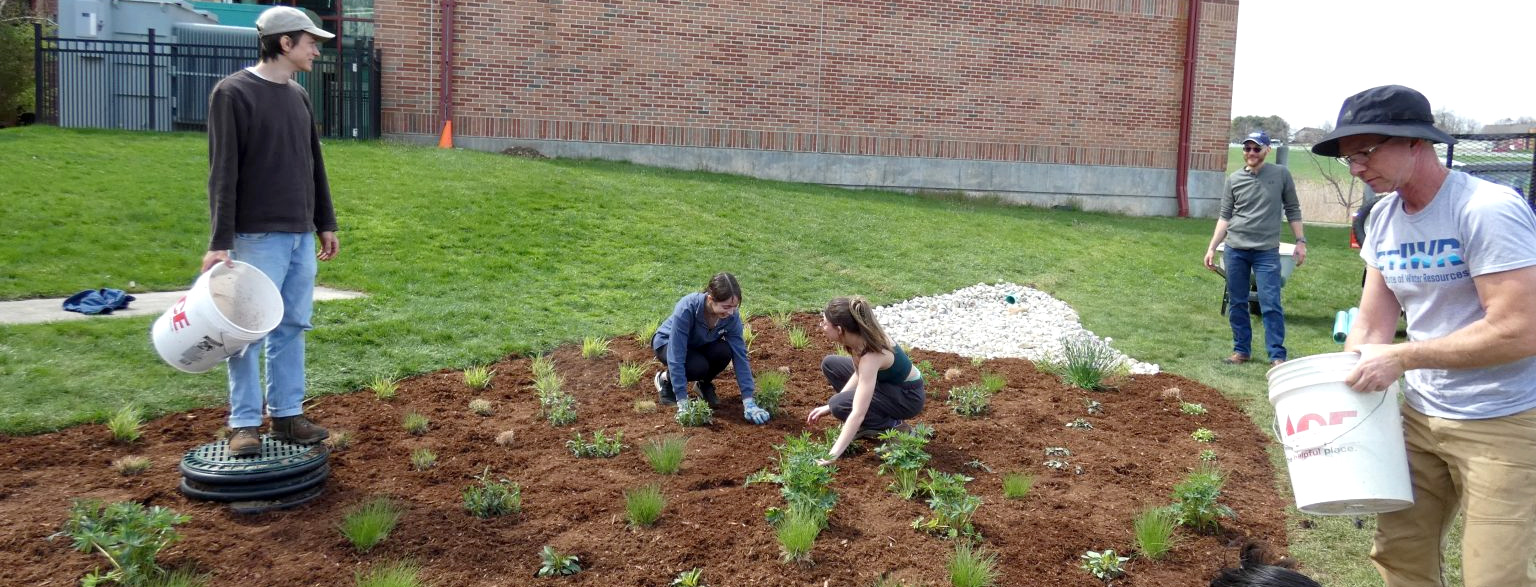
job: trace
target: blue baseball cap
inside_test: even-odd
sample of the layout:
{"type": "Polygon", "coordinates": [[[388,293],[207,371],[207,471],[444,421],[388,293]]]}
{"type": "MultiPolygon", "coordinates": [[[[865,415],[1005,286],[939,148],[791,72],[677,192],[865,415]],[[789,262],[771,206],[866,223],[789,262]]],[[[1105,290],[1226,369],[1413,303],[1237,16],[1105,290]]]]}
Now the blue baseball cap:
{"type": "Polygon", "coordinates": [[[1264,147],[1269,147],[1271,143],[1270,138],[1266,131],[1260,130],[1249,133],[1243,143],[1252,142],[1264,147]]]}

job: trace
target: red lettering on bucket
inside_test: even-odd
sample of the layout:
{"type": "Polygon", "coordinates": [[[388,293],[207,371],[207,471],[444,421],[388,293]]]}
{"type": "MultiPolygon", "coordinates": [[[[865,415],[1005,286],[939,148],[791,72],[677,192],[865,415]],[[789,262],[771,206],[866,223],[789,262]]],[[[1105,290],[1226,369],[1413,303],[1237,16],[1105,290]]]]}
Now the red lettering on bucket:
{"type": "Polygon", "coordinates": [[[1356,410],[1329,412],[1326,418],[1322,415],[1313,413],[1303,415],[1294,424],[1289,414],[1286,418],[1285,436],[1291,436],[1297,433],[1304,432],[1314,425],[1321,426],[1332,426],[1344,423],[1344,418],[1353,418],[1358,416],[1356,410]]]}
{"type": "Polygon", "coordinates": [[[172,306],[171,328],[173,332],[190,325],[185,309],[186,296],[184,296],[172,306]]]}

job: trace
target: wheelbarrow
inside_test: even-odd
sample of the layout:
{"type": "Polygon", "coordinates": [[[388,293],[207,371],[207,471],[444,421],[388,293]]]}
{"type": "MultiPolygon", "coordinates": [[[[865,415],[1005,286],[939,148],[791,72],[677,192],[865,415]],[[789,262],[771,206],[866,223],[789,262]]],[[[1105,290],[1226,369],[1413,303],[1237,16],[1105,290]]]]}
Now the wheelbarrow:
{"type": "MultiPolygon", "coordinates": [[[[1279,247],[1280,263],[1280,277],[1282,289],[1295,268],[1294,255],[1295,245],[1288,243],[1280,243],[1279,247]]],[[[1213,259],[1216,265],[1216,271],[1222,278],[1222,297],[1219,314],[1226,315],[1228,311],[1229,300],[1226,284],[1226,272],[1224,268],[1224,259],[1225,243],[1217,246],[1215,255],[1213,259]]],[[[1250,273],[1249,313],[1255,316],[1261,315],[1261,309],[1258,299],[1256,279],[1250,273]]]]}

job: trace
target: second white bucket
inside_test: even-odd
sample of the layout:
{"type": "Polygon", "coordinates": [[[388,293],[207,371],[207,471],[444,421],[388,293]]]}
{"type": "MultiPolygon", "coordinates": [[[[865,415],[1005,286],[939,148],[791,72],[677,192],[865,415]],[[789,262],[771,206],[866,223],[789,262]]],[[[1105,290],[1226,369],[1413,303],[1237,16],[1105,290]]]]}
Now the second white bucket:
{"type": "Polygon", "coordinates": [[[1399,388],[1397,382],[1383,392],[1359,393],[1343,382],[1359,360],[1358,353],[1328,353],[1289,361],[1268,371],[1270,401],[1274,405],[1278,437],[1282,445],[1298,510],[1314,515],[1354,515],[1402,510],[1414,504],[1398,403],[1399,388]]]}
{"type": "Polygon", "coordinates": [[[219,263],[198,278],[190,291],[153,323],[151,331],[153,344],[160,357],[172,366],[184,372],[201,373],[210,370],[219,362],[244,350],[250,344],[260,340],[280,323],[283,313],[283,305],[280,293],[275,284],[259,269],[247,263],[235,261],[232,267],[219,263]]]}

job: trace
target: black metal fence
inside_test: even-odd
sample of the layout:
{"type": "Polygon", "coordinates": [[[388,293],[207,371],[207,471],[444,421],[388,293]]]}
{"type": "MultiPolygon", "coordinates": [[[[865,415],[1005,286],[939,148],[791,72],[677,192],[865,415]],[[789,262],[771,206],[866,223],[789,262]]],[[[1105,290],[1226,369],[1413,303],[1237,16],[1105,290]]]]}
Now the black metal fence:
{"type": "Polygon", "coordinates": [[[1457,144],[1445,146],[1445,160],[1448,167],[1471,174],[1492,182],[1512,187],[1536,207],[1536,197],[1531,188],[1536,182],[1536,133],[1516,134],[1454,134],[1457,144]]]}
{"type": "MultiPolygon", "coordinates": [[[[35,59],[38,122],[60,126],[164,131],[203,129],[206,124],[208,94],[216,83],[225,76],[257,62],[258,48],[202,44],[157,42],[156,32],[151,28],[147,41],[103,41],[44,37],[40,25],[35,28],[35,59]]],[[[350,48],[344,56],[328,50],[315,60],[313,71],[299,73],[297,80],[308,90],[322,136],[330,138],[368,139],[379,138],[380,88],[378,53],[371,47],[350,48]]]]}

